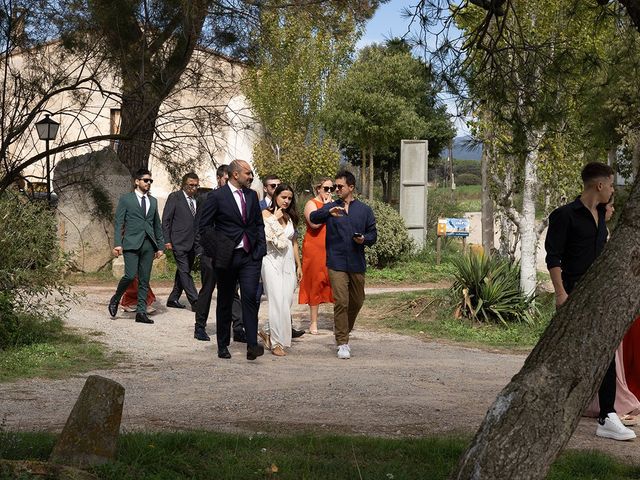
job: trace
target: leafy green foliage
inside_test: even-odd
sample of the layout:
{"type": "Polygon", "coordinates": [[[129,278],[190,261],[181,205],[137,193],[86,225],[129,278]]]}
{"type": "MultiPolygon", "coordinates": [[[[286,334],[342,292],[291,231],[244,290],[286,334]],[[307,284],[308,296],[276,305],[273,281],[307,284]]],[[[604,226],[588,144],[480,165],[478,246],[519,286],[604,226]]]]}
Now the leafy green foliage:
{"type": "Polygon", "coordinates": [[[321,130],[318,116],[325,100],[327,87],[348,62],[359,33],[359,17],[351,8],[352,2],[343,2],[339,7],[323,3],[303,9],[289,8],[265,8],[260,17],[260,28],[254,32],[254,66],[248,70],[243,89],[263,128],[262,137],[254,147],[254,164],[259,175],[276,174],[299,190],[309,188],[314,177],[336,174],[340,156],[336,142],[321,130]]]}
{"type": "Polygon", "coordinates": [[[330,139],[326,139],[322,142],[313,142],[308,144],[298,135],[292,135],[284,140],[281,146],[282,150],[274,151],[271,144],[265,139],[255,144],[253,154],[253,162],[259,175],[263,177],[270,174],[276,175],[285,182],[289,184],[298,192],[310,188],[315,178],[326,176],[333,177],[338,170],[340,155],[336,143],[330,139]]]}
{"type": "Polygon", "coordinates": [[[0,198],[0,293],[0,349],[10,346],[20,345],[41,339],[40,335],[33,336],[34,330],[41,328],[43,333],[48,331],[48,322],[59,316],[65,304],[74,298],[64,281],[64,274],[67,268],[67,257],[62,253],[57,235],[57,226],[56,219],[52,212],[42,203],[28,201],[25,197],[8,193],[0,198]],[[53,294],[57,295],[56,300],[49,299],[53,294]]]}
{"type": "Polygon", "coordinates": [[[63,328],[62,321],[57,317],[53,317],[47,320],[43,320],[32,313],[27,313],[15,310],[14,306],[11,301],[11,297],[5,293],[0,293],[0,350],[7,348],[14,348],[37,343],[43,342],[61,332],[63,328]]]}
{"type": "Polygon", "coordinates": [[[413,250],[413,241],[409,236],[403,219],[398,212],[389,205],[385,203],[377,201],[365,201],[373,210],[376,219],[377,237],[377,242],[371,247],[365,248],[365,255],[368,266],[375,267],[383,267],[394,263],[413,250]]]}
{"type": "Polygon", "coordinates": [[[325,125],[343,143],[380,151],[398,143],[403,138],[415,138],[427,129],[426,121],[418,114],[417,109],[422,93],[428,89],[423,74],[424,65],[407,52],[388,54],[379,45],[363,49],[354,64],[330,91],[330,96],[323,116],[325,125]]]}
{"type": "Polygon", "coordinates": [[[530,324],[534,323],[537,310],[533,296],[526,296],[520,289],[520,269],[518,264],[498,256],[468,254],[455,259],[453,263],[456,267],[455,280],[451,290],[453,299],[461,316],[483,322],[500,322],[504,324],[523,321],[530,324]]]}

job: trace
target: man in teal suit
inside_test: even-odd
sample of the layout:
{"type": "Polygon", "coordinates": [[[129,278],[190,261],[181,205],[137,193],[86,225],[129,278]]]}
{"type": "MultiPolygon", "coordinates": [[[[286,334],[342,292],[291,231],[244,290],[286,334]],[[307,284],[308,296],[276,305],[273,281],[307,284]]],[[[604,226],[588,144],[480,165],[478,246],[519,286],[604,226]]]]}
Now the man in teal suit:
{"type": "Polygon", "coordinates": [[[157,200],[148,194],[153,181],[149,170],[141,169],[136,172],[134,180],[135,188],[133,192],[123,195],[119,200],[115,215],[114,256],[124,255],[125,273],[119,282],[117,289],[108,306],[109,313],[112,317],[116,316],[119,302],[126,289],[137,274],[139,282],[138,299],[135,321],[141,323],[154,323],[146,314],[146,300],[153,260],[160,257],[163,253],[164,241],[160,219],[157,206],[157,200]]]}

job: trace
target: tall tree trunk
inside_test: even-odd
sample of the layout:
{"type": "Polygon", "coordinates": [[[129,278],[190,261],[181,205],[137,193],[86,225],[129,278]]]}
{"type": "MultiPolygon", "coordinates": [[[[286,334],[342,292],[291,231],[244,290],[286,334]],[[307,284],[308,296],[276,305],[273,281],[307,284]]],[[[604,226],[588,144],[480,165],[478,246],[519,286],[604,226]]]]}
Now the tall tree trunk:
{"type": "Polygon", "coordinates": [[[538,185],[537,166],[538,150],[535,148],[526,155],[524,170],[524,183],[522,211],[520,217],[520,250],[521,254],[520,263],[521,270],[520,275],[520,288],[525,294],[530,295],[535,293],[536,283],[536,259],[537,241],[538,237],[535,222],[537,186],[538,185]]]}
{"type": "Polygon", "coordinates": [[[175,87],[190,61],[201,34],[211,0],[194,0],[187,2],[165,2],[163,11],[167,17],[162,19],[161,25],[148,24],[140,21],[137,2],[106,0],[93,0],[88,3],[88,10],[96,29],[94,33],[104,41],[107,49],[114,53],[114,59],[122,79],[121,134],[131,138],[118,146],[118,157],[133,175],[139,168],[147,167],[153,139],[154,128],[161,105],[175,87]]]}
{"type": "Polygon", "coordinates": [[[613,168],[615,169],[617,156],[617,146],[614,145],[608,150],[607,155],[607,164],[613,168]]]}
{"type": "Polygon", "coordinates": [[[636,137],[636,142],[633,148],[632,155],[632,170],[634,179],[638,177],[638,173],[640,172],[640,133],[636,137]]]}
{"type": "MultiPolygon", "coordinates": [[[[390,182],[391,174],[388,167],[385,169],[380,168],[379,176],[382,186],[383,201],[386,203],[389,203],[389,198],[390,182]]],[[[388,160],[387,165],[391,164],[388,160]]]]}
{"type": "Polygon", "coordinates": [[[374,150],[373,146],[369,146],[369,183],[368,187],[369,191],[368,197],[370,201],[374,199],[374,150]]]}
{"type": "Polygon", "coordinates": [[[588,271],[567,302],[556,314],[522,368],[497,397],[451,478],[462,480],[544,479],[551,464],[568,441],[576,427],[583,411],[599,385],[617,347],[626,331],[640,311],[640,228],[640,182],[636,181],[618,225],[604,251],[588,271]]]}
{"type": "Polygon", "coordinates": [[[156,121],[161,102],[154,98],[153,100],[143,94],[134,92],[123,96],[121,114],[121,132],[135,132],[130,139],[119,141],[117,151],[120,161],[128,168],[133,176],[138,169],[148,168],[149,158],[153,142],[156,121]]]}
{"type": "Polygon", "coordinates": [[[367,185],[366,166],[367,158],[366,154],[367,150],[367,147],[361,147],[361,164],[360,168],[361,190],[362,195],[366,197],[367,193],[367,185]]]}
{"type": "Polygon", "coordinates": [[[490,190],[489,165],[492,159],[491,154],[493,151],[487,142],[484,143],[481,160],[481,175],[482,185],[481,208],[482,236],[482,243],[485,254],[490,254],[494,247],[494,214],[493,201],[490,190]]]}
{"type": "MultiPolygon", "coordinates": [[[[499,216],[500,225],[499,248],[499,252],[502,257],[508,257],[512,258],[512,246],[514,239],[513,224],[504,211],[499,216]]],[[[505,204],[512,205],[513,187],[513,175],[511,166],[508,164],[503,186],[506,192],[510,192],[509,197],[505,199],[505,204]]]]}

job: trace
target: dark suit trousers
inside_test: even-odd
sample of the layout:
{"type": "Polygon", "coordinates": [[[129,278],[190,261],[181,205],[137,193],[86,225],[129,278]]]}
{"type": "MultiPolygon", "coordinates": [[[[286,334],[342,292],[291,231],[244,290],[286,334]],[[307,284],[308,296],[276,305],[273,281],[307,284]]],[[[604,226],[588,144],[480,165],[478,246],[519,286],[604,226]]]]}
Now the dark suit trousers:
{"type": "Polygon", "coordinates": [[[118,284],[114,300],[118,303],[129,285],[137,274],[139,279],[138,294],[138,299],[136,312],[146,313],[146,299],[149,286],[149,282],[155,250],[152,242],[147,236],[139,250],[123,250],[125,269],[125,273],[118,284]]]}
{"type": "Polygon", "coordinates": [[[257,346],[258,313],[257,290],[261,272],[262,260],[254,260],[250,254],[241,249],[234,250],[230,267],[226,269],[216,269],[216,274],[218,278],[218,290],[216,316],[217,320],[216,330],[218,349],[230,345],[230,330],[233,299],[236,287],[239,283],[242,309],[242,315],[248,346],[257,346]]]}
{"type": "MultiPolygon", "coordinates": [[[[610,413],[615,412],[616,382],[616,374],[615,355],[606,372],[598,391],[599,404],[600,408],[599,418],[604,419],[610,413]]],[[[563,281],[566,293],[569,295],[574,288],[576,284],[572,282],[563,281]]]]}
{"type": "MultiPolygon", "coordinates": [[[[216,272],[213,266],[212,258],[203,254],[200,258],[202,286],[198,294],[196,308],[195,323],[195,327],[205,329],[210,311],[213,290],[215,289],[217,280],[216,272]]],[[[244,327],[242,319],[242,311],[240,298],[236,287],[232,308],[232,319],[234,335],[244,334],[244,327]]]]}
{"type": "Polygon", "coordinates": [[[196,302],[198,295],[191,273],[192,268],[195,260],[195,249],[192,249],[188,251],[180,250],[173,250],[173,254],[176,262],[176,271],[173,289],[168,297],[168,301],[178,301],[183,291],[184,291],[190,304],[196,302]]]}

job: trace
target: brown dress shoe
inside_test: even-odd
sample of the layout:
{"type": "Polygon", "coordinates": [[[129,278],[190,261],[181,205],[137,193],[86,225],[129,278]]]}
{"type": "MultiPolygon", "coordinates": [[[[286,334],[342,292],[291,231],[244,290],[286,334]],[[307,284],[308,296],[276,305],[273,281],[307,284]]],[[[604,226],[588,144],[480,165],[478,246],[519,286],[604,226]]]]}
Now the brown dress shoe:
{"type": "Polygon", "coordinates": [[[272,354],[276,356],[285,356],[287,355],[283,348],[279,345],[276,345],[272,350],[272,354]]]}

